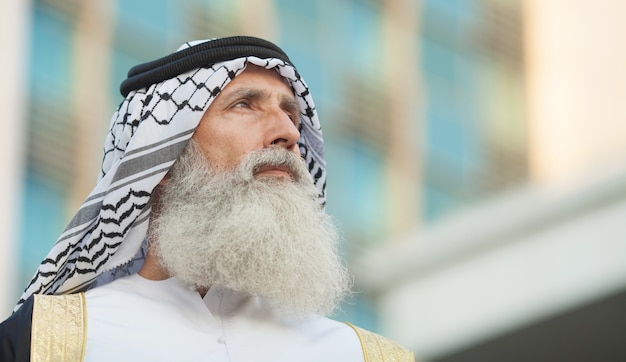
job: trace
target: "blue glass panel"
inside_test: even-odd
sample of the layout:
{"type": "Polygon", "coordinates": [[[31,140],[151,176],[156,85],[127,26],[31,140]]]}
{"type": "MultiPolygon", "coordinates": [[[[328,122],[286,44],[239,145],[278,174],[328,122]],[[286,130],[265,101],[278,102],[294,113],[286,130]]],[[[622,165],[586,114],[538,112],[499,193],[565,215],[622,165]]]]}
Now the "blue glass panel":
{"type": "Polygon", "coordinates": [[[44,177],[27,169],[22,197],[22,213],[21,222],[19,276],[20,280],[17,284],[22,287],[26,285],[34,274],[38,266],[53,245],[65,226],[67,219],[65,207],[68,196],[65,190],[60,186],[55,185],[44,177]]]}
{"type": "Polygon", "coordinates": [[[316,1],[303,1],[281,0],[275,0],[274,8],[276,9],[279,14],[290,13],[297,13],[302,16],[308,19],[315,19],[317,14],[318,8],[316,1]]]}
{"type": "Polygon", "coordinates": [[[67,19],[43,6],[34,7],[32,25],[29,72],[29,87],[32,92],[45,92],[48,97],[57,97],[61,100],[65,99],[69,93],[71,57],[71,46],[72,28],[67,19]]]}
{"type": "Polygon", "coordinates": [[[441,190],[437,189],[431,185],[427,185],[424,189],[424,205],[423,213],[425,221],[432,221],[453,211],[459,207],[460,201],[448,193],[444,192],[441,190]]]}
{"type": "Polygon", "coordinates": [[[164,55],[163,53],[173,50],[168,42],[171,38],[171,32],[180,30],[173,27],[173,16],[171,11],[180,5],[168,0],[134,1],[119,0],[116,12],[116,37],[128,38],[135,46],[141,49],[157,49],[158,56],[164,55]]]}
{"type": "Polygon", "coordinates": [[[328,204],[328,212],[338,217],[342,222],[343,229],[349,234],[370,240],[374,239],[381,234],[384,222],[381,206],[383,187],[381,170],[383,163],[381,156],[358,139],[345,139],[340,142],[334,142],[332,136],[327,136],[328,204]]]}

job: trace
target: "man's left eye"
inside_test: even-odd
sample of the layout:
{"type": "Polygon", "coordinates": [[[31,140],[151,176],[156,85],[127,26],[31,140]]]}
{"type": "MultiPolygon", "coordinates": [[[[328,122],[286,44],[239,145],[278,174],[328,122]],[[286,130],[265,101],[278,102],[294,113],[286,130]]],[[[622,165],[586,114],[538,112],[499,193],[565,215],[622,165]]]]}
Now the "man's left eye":
{"type": "Polygon", "coordinates": [[[236,103],[235,103],[233,107],[236,108],[249,108],[249,103],[246,101],[240,101],[236,103]]]}

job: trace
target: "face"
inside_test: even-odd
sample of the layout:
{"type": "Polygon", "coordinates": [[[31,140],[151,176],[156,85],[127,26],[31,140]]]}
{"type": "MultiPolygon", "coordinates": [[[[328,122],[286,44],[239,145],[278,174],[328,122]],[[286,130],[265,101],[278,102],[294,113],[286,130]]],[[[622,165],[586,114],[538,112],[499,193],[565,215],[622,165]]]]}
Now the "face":
{"type": "MultiPolygon", "coordinates": [[[[228,84],[215,99],[203,116],[193,136],[209,162],[219,168],[232,169],[244,155],[252,151],[261,150],[268,147],[282,147],[299,155],[298,141],[300,134],[298,130],[300,115],[299,107],[292,90],[281,76],[274,70],[249,65],[245,70],[228,84]]],[[[265,176],[291,177],[289,171],[277,166],[270,166],[259,169],[254,177],[265,176]]]]}

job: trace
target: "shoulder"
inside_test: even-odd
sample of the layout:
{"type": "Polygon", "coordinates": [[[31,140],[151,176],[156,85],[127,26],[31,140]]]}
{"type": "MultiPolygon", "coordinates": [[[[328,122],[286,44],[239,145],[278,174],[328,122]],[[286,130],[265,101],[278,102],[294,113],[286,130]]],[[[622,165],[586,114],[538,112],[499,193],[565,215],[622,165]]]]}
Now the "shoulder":
{"type": "Polygon", "coordinates": [[[80,360],[83,344],[84,326],[82,294],[71,294],[62,296],[44,295],[34,295],[28,298],[18,310],[0,325],[0,361],[30,361],[31,355],[36,361],[39,356],[50,356],[50,345],[58,346],[70,360],[80,360]]]}
{"type": "Polygon", "coordinates": [[[347,324],[327,317],[319,316],[314,316],[306,321],[303,325],[312,333],[320,335],[325,335],[334,338],[352,339],[356,342],[358,342],[358,337],[351,326],[347,324]]]}
{"type": "Polygon", "coordinates": [[[299,330],[303,338],[300,346],[311,360],[338,361],[363,361],[363,356],[361,346],[358,337],[350,327],[345,324],[326,317],[318,316],[314,316],[301,323],[295,323],[294,327],[299,330]]]}
{"type": "Polygon", "coordinates": [[[32,311],[31,336],[31,355],[34,360],[51,360],[51,346],[54,346],[54,358],[63,357],[59,360],[76,361],[82,360],[86,333],[86,315],[84,299],[84,293],[60,295],[35,295],[32,311]]]}
{"type": "Polygon", "coordinates": [[[315,338],[319,341],[326,341],[323,343],[325,351],[330,351],[334,354],[333,358],[324,360],[362,361],[369,362],[391,361],[402,362],[413,362],[415,359],[413,352],[391,340],[387,338],[367,330],[358,327],[349,323],[339,322],[329,318],[323,317],[318,317],[308,321],[306,324],[307,333],[315,338]],[[346,358],[332,359],[339,355],[343,356],[346,358]]]}
{"type": "Polygon", "coordinates": [[[363,350],[366,362],[383,361],[411,362],[416,360],[415,359],[413,352],[387,338],[373,332],[360,328],[349,323],[344,323],[355,332],[358,337],[363,350]]]}
{"type": "Polygon", "coordinates": [[[30,357],[31,327],[32,319],[32,314],[34,297],[32,296],[26,300],[22,306],[7,319],[0,324],[0,361],[28,361],[30,357]]]}

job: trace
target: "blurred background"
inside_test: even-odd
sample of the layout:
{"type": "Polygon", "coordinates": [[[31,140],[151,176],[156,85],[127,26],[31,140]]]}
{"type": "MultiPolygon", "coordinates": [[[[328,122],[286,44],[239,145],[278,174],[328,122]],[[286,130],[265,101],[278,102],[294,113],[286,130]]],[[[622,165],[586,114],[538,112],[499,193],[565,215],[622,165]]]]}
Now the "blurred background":
{"type": "Polygon", "coordinates": [[[0,3],[1,94],[0,166],[3,172],[0,194],[0,306],[3,319],[8,316],[24,287],[79,205],[95,185],[102,155],[102,143],[111,117],[121,98],[118,88],[129,67],[171,53],[184,41],[240,34],[260,36],[278,43],[289,55],[312,90],[325,134],[328,170],[328,209],[343,229],[342,252],[355,276],[356,293],[334,316],[385,335],[414,350],[419,361],[609,361],[626,360],[626,196],[626,4],[623,0],[320,0],[316,1],[196,0],[19,0],[0,3]]]}

